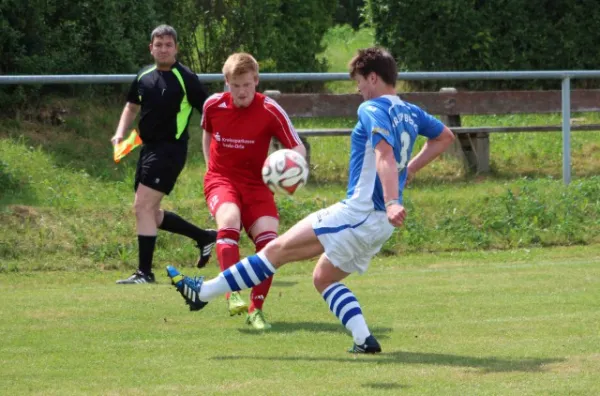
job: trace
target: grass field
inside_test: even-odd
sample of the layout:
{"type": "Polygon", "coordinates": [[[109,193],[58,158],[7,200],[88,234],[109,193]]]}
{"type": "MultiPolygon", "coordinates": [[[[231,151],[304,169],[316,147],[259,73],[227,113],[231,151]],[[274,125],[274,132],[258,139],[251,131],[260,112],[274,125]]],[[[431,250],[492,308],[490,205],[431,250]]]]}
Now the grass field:
{"type": "MultiPolygon", "coordinates": [[[[266,307],[274,330],[263,334],[252,332],[240,317],[229,318],[223,300],[216,300],[200,312],[190,313],[161,273],[157,285],[125,287],[114,285],[115,271],[73,271],[0,274],[0,334],[1,394],[29,394],[62,395],[73,394],[140,394],[380,395],[591,395],[600,393],[600,346],[600,246],[377,258],[366,276],[353,276],[345,283],[356,293],[373,333],[379,338],[385,353],[375,356],[353,356],[344,351],[352,342],[310,283],[310,262],[283,268],[277,276],[266,307]]],[[[208,274],[216,274],[212,264],[208,274]]]]}

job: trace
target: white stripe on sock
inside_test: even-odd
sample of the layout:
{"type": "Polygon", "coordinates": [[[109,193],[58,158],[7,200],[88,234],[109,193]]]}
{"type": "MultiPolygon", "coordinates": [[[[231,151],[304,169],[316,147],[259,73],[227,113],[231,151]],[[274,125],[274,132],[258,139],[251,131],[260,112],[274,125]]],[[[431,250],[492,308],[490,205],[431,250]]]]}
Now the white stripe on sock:
{"type": "MultiPolygon", "coordinates": [[[[339,296],[331,308],[331,304],[330,303],[331,310],[335,315],[337,308],[342,301],[346,299],[345,298],[349,296],[353,296],[351,292],[350,291],[346,289],[344,293],[341,294],[341,296],[339,296]]],[[[337,291],[332,294],[335,294],[339,292],[339,291],[337,291]]],[[[340,318],[342,317],[340,314],[340,318]]],[[[339,290],[341,291],[342,289],[339,290]]]]}
{"type": "Polygon", "coordinates": [[[352,301],[342,308],[338,317],[341,320],[343,318],[347,311],[348,311],[353,308],[359,308],[360,310],[360,304],[356,301],[352,301]]]}
{"type": "Polygon", "coordinates": [[[238,245],[238,241],[228,238],[221,238],[223,239],[219,239],[215,242],[218,244],[219,244],[238,245]]]}
{"type": "Polygon", "coordinates": [[[241,263],[246,270],[248,274],[254,285],[258,285],[261,282],[250,264],[248,259],[244,258],[241,262],[241,263]]]}
{"type": "Polygon", "coordinates": [[[262,250],[261,252],[257,253],[257,255],[261,260],[273,274],[276,272],[276,268],[272,265],[263,252],[262,250]]]}
{"type": "Polygon", "coordinates": [[[246,284],[238,270],[236,266],[233,266],[229,268],[229,269],[235,280],[235,281],[239,286],[242,289],[251,287],[253,285],[246,285],[246,284]]]}

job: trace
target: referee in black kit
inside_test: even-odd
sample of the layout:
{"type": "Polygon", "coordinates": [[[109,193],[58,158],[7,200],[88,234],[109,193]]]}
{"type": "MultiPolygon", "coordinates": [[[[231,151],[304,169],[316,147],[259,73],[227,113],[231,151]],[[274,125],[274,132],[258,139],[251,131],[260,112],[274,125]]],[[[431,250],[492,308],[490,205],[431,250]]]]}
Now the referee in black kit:
{"type": "Polygon", "coordinates": [[[160,25],[152,31],[149,49],[156,63],[140,70],[132,84],[116,132],[111,141],[114,146],[122,141],[127,130],[142,108],[138,128],[143,143],[135,175],[135,198],[134,205],[138,238],[139,256],[138,270],[127,279],[117,280],[117,284],[138,284],[155,282],[155,277],[152,271],[152,263],[158,229],[184,235],[194,240],[201,252],[197,265],[202,268],[209,259],[216,237],[216,231],[201,229],[173,213],[159,209],[163,197],[171,192],[186,162],[189,135],[187,130],[193,107],[202,112],[203,104],[207,97],[206,91],[196,75],[188,68],[177,61],[177,32],[169,25],[160,25]]]}

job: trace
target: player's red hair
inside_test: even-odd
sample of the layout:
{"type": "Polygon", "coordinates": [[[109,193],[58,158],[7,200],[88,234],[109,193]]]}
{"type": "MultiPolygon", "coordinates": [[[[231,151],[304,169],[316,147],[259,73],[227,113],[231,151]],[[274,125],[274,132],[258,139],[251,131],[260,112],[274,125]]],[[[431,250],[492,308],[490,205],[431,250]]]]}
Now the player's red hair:
{"type": "Polygon", "coordinates": [[[234,76],[242,75],[248,72],[252,72],[256,76],[258,76],[259,68],[258,63],[254,57],[247,53],[241,52],[230,55],[224,64],[222,71],[226,78],[234,76]]]}

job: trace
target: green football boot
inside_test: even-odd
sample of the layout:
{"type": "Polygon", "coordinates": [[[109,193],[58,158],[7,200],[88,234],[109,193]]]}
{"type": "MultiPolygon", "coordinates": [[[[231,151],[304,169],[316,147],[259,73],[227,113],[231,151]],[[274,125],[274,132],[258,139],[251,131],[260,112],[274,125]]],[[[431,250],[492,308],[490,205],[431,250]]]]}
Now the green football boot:
{"type": "Polygon", "coordinates": [[[228,309],[230,316],[239,315],[248,311],[248,305],[241,296],[239,292],[232,292],[228,300],[228,309]]]}
{"type": "Polygon", "coordinates": [[[272,326],[265,319],[263,311],[259,309],[255,309],[251,314],[249,314],[245,322],[250,325],[257,330],[269,330],[272,326]]]}

